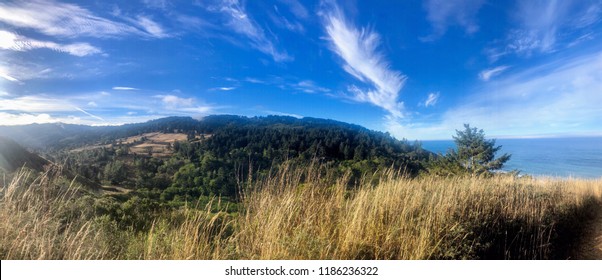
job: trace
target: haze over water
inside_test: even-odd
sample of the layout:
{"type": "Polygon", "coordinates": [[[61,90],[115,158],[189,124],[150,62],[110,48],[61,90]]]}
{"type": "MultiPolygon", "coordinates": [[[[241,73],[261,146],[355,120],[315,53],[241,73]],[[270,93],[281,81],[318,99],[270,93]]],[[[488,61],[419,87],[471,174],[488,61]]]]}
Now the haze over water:
{"type": "MultiPolygon", "coordinates": [[[[518,169],[523,174],[565,177],[596,178],[602,177],[602,137],[584,137],[582,138],[551,138],[529,139],[498,139],[495,145],[502,145],[502,148],[497,155],[508,153],[512,155],[511,159],[505,164],[504,169],[508,171],[518,169]]],[[[423,148],[436,153],[444,153],[451,148],[455,148],[454,142],[450,140],[441,140],[439,141],[423,141],[423,148]]]]}

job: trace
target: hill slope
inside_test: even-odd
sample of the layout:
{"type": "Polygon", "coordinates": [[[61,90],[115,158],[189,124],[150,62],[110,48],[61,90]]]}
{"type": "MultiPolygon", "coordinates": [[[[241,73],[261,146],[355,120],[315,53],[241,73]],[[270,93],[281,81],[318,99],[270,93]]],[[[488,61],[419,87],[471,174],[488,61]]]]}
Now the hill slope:
{"type": "Polygon", "coordinates": [[[50,163],[50,162],[33,153],[29,152],[14,141],[10,139],[0,136],[0,168],[1,168],[10,172],[14,171],[19,168],[25,166],[32,169],[38,170],[42,170],[45,165],[50,163]]]}
{"type": "Polygon", "coordinates": [[[236,196],[238,189],[250,179],[265,176],[286,162],[302,166],[315,161],[342,175],[350,171],[352,178],[361,178],[363,174],[373,174],[377,171],[392,168],[415,176],[422,168],[422,163],[429,158],[430,152],[421,149],[420,145],[398,140],[388,134],[367,129],[360,126],[336,121],[312,118],[297,119],[290,117],[273,116],[252,118],[227,115],[205,117],[201,120],[185,117],[170,117],[137,124],[108,127],[96,127],[55,124],[12,127],[0,127],[0,133],[19,132],[7,135],[24,138],[31,148],[45,149],[55,162],[60,162],[73,174],[79,174],[97,185],[107,185],[139,190],[146,189],[152,195],[167,201],[183,197],[187,199],[205,195],[236,196]],[[154,136],[172,136],[173,139],[161,140],[154,136]],[[46,143],[42,147],[37,143],[46,143]]]}

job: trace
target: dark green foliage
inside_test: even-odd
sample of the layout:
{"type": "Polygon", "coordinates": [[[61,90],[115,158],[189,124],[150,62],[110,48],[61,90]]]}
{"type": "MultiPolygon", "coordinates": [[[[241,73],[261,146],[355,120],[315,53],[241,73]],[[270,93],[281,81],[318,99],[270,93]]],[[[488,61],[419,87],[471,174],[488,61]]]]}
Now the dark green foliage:
{"type": "Polygon", "coordinates": [[[463,175],[468,173],[467,169],[461,164],[456,152],[452,150],[453,151],[449,151],[444,155],[440,154],[436,156],[431,156],[431,157],[427,164],[428,173],[433,175],[444,176],[452,176],[463,175]]]}
{"type": "Polygon", "coordinates": [[[495,146],[496,139],[487,140],[483,130],[477,130],[477,128],[471,128],[468,124],[464,124],[464,130],[462,131],[456,130],[457,135],[453,137],[457,147],[456,156],[457,159],[462,166],[467,169],[469,173],[480,174],[495,170],[498,170],[502,168],[504,163],[510,159],[510,154],[504,154],[496,159],[495,155],[501,148],[501,146],[495,146]]]}
{"type": "Polygon", "coordinates": [[[104,169],[104,179],[113,185],[119,185],[123,183],[128,177],[128,173],[126,165],[122,161],[116,160],[117,161],[112,161],[107,164],[104,169]]]}
{"type": "Polygon", "coordinates": [[[468,124],[464,124],[464,131],[456,130],[456,134],[453,138],[456,145],[456,150],[449,150],[446,155],[440,155],[437,157],[432,157],[428,165],[428,169],[431,174],[442,175],[447,176],[451,175],[472,174],[479,175],[492,173],[490,172],[501,169],[506,162],[510,159],[511,155],[504,154],[497,158],[495,158],[496,153],[503,147],[495,145],[496,139],[486,139],[483,130],[472,127],[468,124]]]}

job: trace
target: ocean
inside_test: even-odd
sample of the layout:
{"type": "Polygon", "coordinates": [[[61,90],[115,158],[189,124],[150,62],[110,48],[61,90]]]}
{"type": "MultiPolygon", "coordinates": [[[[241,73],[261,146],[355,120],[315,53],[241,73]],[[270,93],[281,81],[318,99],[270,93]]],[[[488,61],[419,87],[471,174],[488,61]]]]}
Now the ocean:
{"type": "MultiPolygon", "coordinates": [[[[504,153],[511,153],[511,158],[504,166],[503,171],[519,170],[523,174],[538,176],[571,177],[580,178],[602,178],[602,137],[584,137],[582,138],[549,138],[527,139],[496,139],[496,145],[502,145],[502,149],[497,154],[498,156],[504,153]]],[[[451,140],[441,140],[437,141],[422,141],[422,145],[424,149],[437,153],[444,153],[451,148],[455,148],[455,143],[451,140]]]]}

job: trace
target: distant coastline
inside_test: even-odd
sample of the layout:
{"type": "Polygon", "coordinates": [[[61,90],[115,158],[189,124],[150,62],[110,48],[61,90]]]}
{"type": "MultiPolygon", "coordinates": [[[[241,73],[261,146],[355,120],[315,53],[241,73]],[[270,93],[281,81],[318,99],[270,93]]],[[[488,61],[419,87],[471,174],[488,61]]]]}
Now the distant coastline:
{"type": "MultiPolygon", "coordinates": [[[[532,138],[510,139],[497,139],[496,145],[502,145],[501,153],[508,153],[512,154],[512,158],[507,162],[504,168],[505,171],[519,170],[523,174],[537,176],[585,178],[589,179],[602,178],[602,137],[574,137],[552,138],[532,138]]],[[[430,141],[422,141],[423,148],[436,153],[445,153],[448,149],[456,147],[452,140],[432,140],[430,141]]]]}

